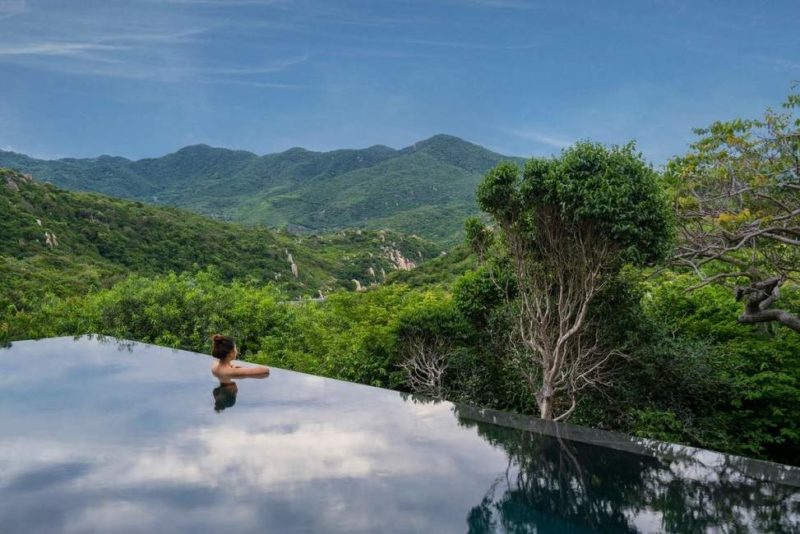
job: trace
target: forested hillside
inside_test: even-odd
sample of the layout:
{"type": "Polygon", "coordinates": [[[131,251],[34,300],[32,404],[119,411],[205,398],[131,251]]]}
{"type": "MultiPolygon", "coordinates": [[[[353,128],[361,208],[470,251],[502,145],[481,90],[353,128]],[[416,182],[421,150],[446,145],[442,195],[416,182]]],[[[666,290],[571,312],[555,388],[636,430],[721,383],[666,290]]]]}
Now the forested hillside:
{"type": "Polygon", "coordinates": [[[452,136],[438,135],[400,150],[378,145],[366,149],[317,152],[294,148],[281,153],[259,156],[249,152],[215,148],[204,145],[189,146],[163,157],[133,161],[118,157],[103,156],[90,159],[39,160],[11,152],[0,151],[0,166],[16,169],[70,190],[92,191],[118,197],[180,207],[222,219],[318,232],[353,227],[394,230],[417,235],[448,245],[458,242],[464,217],[478,212],[474,200],[474,189],[484,172],[506,157],[452,136]]]}
{"type": "Polygon", "coordinates": [[[159,273],[191,271],[213,266],[224,279],[247,278],[283,286],[293,295],[316,296],[320,290],[326,293],[338,288],[356,289],[356,280],[363,287],[382,281],[387,273],[412,266],[439,255],[439,248],[421,239],[391,232],[350,230],[322,236],[297,236],[260,227],[245,227],[213,220],[175,208],[149,206],[142,203],[115,199],[96,194],[68,192],[13,171],[0,168],[0,309],[12,304],[19,307],[48,292],[60,295],[69,295],[95,288],[104,287],[131,273],[150,275],[159,273]]]}

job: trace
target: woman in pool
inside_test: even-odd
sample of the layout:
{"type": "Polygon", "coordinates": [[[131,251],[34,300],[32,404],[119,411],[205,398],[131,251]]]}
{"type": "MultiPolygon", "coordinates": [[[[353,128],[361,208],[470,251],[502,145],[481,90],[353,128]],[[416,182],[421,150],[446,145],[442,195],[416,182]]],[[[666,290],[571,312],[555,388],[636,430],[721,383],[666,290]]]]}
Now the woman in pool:
{"type": "Polygon", "coordinates": [[[221,380],[240,377],[264,377],[268,376],[270,371],[268,367],[260,366],[244,367],[231,364],[238,354],[234,340],[230,337],[219,334],[212,335],[212,354],[217,360],[212,367],[212,373],[221,380]]]}

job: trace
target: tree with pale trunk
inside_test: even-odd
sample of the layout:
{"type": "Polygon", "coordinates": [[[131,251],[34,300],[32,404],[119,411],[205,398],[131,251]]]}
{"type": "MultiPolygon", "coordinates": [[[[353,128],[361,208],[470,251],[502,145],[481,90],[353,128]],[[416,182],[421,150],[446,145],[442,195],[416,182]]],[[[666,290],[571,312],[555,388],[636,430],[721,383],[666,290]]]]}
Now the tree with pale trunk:
{"type": "Polygon", "coordinates": [[[788,96],[781,112],[768,110],[762,120],[736,120],[714,123],[709,128],[694,130],[699,136],[688,154],[670,161],[665,178],[671,190],[678,233],[677,246],[670,262],[674,266],[689,269],[698,276],[698,283],[692,289],[713,283],[730,285],[738,301],[743,301],[743,310],[738,319],[739,323],[750,324],[775,322],[800,333],[800,317],[797,312],[779,308],[780,288],[788,283],[796,283],[800,272],[800,116],[795,112],[800,105],[800,93],[788,96]]]}
{"type": "Polygon", "coordinates": [[[418,333],[407,336],[403,341],[401,348],[401,358],[399,366],[405,373],[406,385],[414,392],[436,399],[442,399],[444,395],[444,378],[449,366],[453,351],[451,343],[441,336],[418,333]]]}
{"type": "MultiPolygon", "coordinates": [[[[497,246],[513,272],[514,292],[505,292],[514,316],[509,352],[536,399],[540,416],[545,419],[564,420],[573,413],[585,388],[605,386],[607,365],[620,353],[601,339],[603,317],[592,313],[598,297],[617,277],[625,264],[646,265],[662,259],[669,250],[671,227],[668,207],[654,171],[630,145],[609,148],[599,144],[583,142],[565,150],[558,158],[529,160],[522,173],[515,163],[501,163],[486,175],[477,192],[478,204],[493,220],[497,246]]],[[[467,225],[467,239],[486,257],[487,232],[473,219],[467,225]]]]}
{"type": "Polygon", "coordinates": [[[419,305],[410,309],[401,316],[397,332],[399,358],[397,365],[404,378],[405,385],[413,392],[437,399],[443,399],[446,395],[445,379],[452,362],[458,351],[457,347],[464,339],[467,327],[463,317],[455,310],[450,301],[429,300],[425,298],[419,305]]]}

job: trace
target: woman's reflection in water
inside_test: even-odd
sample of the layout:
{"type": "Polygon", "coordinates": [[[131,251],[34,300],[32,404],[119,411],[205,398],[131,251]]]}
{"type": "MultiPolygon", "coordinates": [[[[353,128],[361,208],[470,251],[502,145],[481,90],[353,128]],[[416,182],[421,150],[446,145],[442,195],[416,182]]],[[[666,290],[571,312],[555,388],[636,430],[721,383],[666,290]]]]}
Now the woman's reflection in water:
{"type": "Polygon", "coordinates": [[[269,375],[269,368],[262,366],[242,367],[232,363],[238,354],[234,339],[220,334],[215,334],[212,338],[212,354],[217,360],[212,367],[212,374],[218,378],[220,382],[218,387],[214,388],[212,392],[215,403],[214,409],[218,413],[235,405],[238,387],[232,378],[264,378],[269,375]]]}
{"type": "Polygon", "coordinates": [[[218,413],[235,405],[238,388],[237,384],[232,381],[228,380],[226,381],[221,381],[218,387],[213,389],[214,405],[214,410],[218,413]]]}

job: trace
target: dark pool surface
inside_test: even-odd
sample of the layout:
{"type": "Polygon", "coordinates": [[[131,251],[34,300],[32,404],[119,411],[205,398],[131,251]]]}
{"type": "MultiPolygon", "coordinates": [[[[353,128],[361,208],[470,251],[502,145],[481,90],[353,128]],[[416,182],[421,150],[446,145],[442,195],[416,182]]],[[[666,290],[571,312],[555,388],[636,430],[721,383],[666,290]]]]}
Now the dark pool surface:
{"type": "Polygon", "coordinates": [[[274,369],[269,379],[236,380],[236,386],[222,386],[210,373],[211,358],[193,353],[113,340],[61,338],[17,343],[0,350],[0,531],[5,532],[502,532],[666,532],[800,532],[800,473],[798,469],[562,425],[545,425],[539,420],[405,398],[399,393],[274,369]]]}

